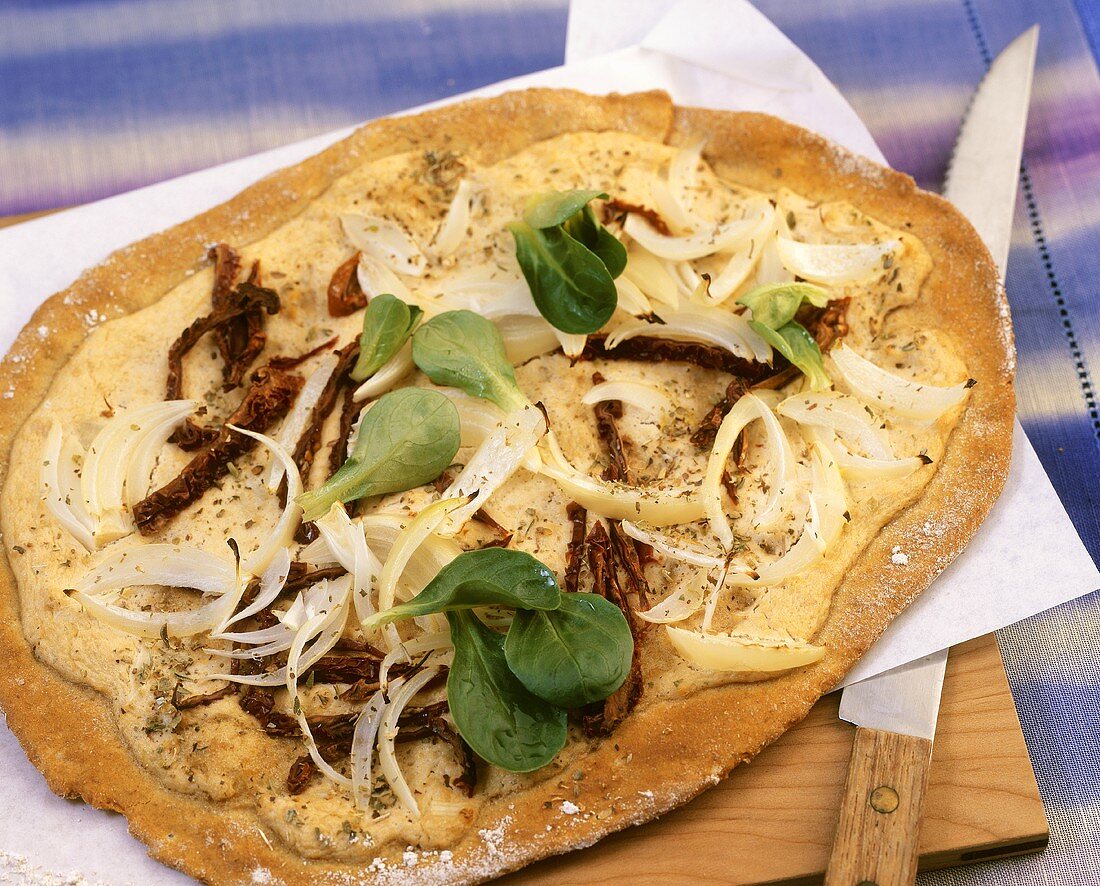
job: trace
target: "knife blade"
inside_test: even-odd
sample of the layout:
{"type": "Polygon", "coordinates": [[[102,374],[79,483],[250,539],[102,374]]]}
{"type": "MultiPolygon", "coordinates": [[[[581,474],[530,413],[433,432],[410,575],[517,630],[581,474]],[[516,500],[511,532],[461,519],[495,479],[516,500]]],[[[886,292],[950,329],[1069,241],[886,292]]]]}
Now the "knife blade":
{"type": "MultiPolygon", "coordinates": [[[[838,716],[856,727],[838,824],[825,879],[826,886],[911,886],[917,873],[920,812],[927,778],[948,652],[944,650],[844,688],[838,716]]],[[[966,215],[986,244],[1003,279],[1007,260],[1037,46],[1038,25],[1022,33],[994,60],[975,93],[961,127],[945,181],[944,196],[966,215]]]]}

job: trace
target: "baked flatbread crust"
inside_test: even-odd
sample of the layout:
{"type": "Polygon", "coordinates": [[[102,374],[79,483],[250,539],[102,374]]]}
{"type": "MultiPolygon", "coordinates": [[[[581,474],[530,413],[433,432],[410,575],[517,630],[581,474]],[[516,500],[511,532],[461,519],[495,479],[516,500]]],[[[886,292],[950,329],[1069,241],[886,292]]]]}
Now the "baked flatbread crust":
{"type": "MultiPolygon", "coordinates": [[[[398,866],[376,874],[380,879],[480,880],[592,842],[627,825],[644,822],[688,800],[779,736],[843,676],[891,622],[965,546],[997,498],[1008,470],[1014,409],[1014,353],[1007,304],[990,257],[971,226],[945,200],[917,189],[909,177],[871,163],[793,125],[765,115],[675,108],[663,92],[597,98],[569,91],[529,90],[398,119],[377,121],[300,165],[276,173],[203,215],[117,252],[38,308],[0,369],[0,428],[0,480],[6,480],[12,441],[90,330],[89,319],[120,317],[152,304],[205,264],[206,245],[216,241],[248,246],[296,216],[334,180],[364,162],[411,150],[453,150],[489,164],[542,140],[568,132],[621,131],[679,146],[707,137],[705,157],[720,175],[765,192],[783,185],[812,200],[844,200],[883,224],[915,235],[933,261],[911,319],[953,335],[977,384],[950,438],[938,469],[920,496],[870,540],[836,592],[827,621],[814,641],[828,648],[823,661],[772,680],[728,685],[641,709],[579,761],[586,777],[569,788],[569,798],[586,812],[562,827],[555,777],[485,806],[447,863],[426,857],[406,873],[398,866]],[[887,568],[894,547],[901,545],[914,566],[903,570],[887,568]]],[[[7,542],[3,561],[0,596],[0,697],[9,725],[54,792],[123,813],[152,856],[203,880],[222,883],[277,882],[351,882],[370,876],[361,865],[304,860],[261,832],[253,815],[171,790],[132,758],[103,696],[65,679],[35,657],[21,630],[19,596],[7,542]]]]}

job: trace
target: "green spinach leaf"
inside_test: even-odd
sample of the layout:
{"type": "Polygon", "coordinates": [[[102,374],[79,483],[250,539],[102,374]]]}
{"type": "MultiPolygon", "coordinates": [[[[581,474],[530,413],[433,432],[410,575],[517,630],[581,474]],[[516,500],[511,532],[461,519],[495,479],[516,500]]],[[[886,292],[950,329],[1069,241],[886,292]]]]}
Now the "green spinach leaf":
{"type": "Polygon", "coordinates": [[[507,412],[524,407],[529,402],[517,385],[513,368],[507,357],[503,341],[497,327],[489,320],[468,310],[457,310],[437,315],[417,329],[413,336],[412,349],[414,363],[436,384],[458,387],[470,395],[490,400],[507,412]]]}
{"type": "Polygon", "coordinates": [[[457,410],[452,401],[438,391],[411,386],[384,395],[363,417],[355,447],[349,459],[322,487],[298,496],[305,520],[314,520],[324,515],[334,503],[407,490],[434,480],[451,464],[460,444],[460,425],[457,410]]]}
{"type": "Polygon", "coordinates": [[[821,351],[816,341],[804,327],[792,319],[777,330],[772,329],[762,323],[752,320],[749,325],[767,342],[808,377],[812,391],[828,390],[832,383],[825,371],[821,351]]]}
{"type": "Polygon", "coordinates": [[[529,200],[523,214],[523,220],[534,229],[543,229],[553,227],[562,224],[585,208],[594,199],[607,199],[608,195],[602,191],[573,189],[572,190],[548,192],[537,194],[529,200]]]}
{"type": "Polygon", "coordinates": [[[633,652],[633,640],[629,626],[620,608],[599,595],[588,593],[567,593],[562,595],[560,608],[549,611],[517,611],[508,632],[504,647],[508,666],[528,690],[543,699],[566,708],[579,707],[608,697],[623,683],[629,673],[633,652]]]}
{"type": "Polygon", "coordinates": [[[514,222],[508,226],[515,240],[517,259],[539,312],[557,329],[570,334],[587,334],[597,331],[611,318],[617,303],[617,293],[613,278],[600,256],[571,236],[560,226],[539,230],[523,222],[514,222]]]}
{"type": "Polygon", "coordinates": [[[483,625],[471,612],[458,610],[447,613],[455,651],[447,682],[448,703],[458,731],[474,751],[485,760],[508,771],[523,772],[535,770],[551,762],[564,745],[567,734],[567,717],[565,709],[549,703],[529,692],[509,668],[504,653],[504,638],[483,625]]]}
{"type": "Polygon", "coordinates": [[[792,320],[804,301],[818,307],[823,307],[830,301],[827,290],[813,284],[801,282],[792,283],[772,283],[757,287],[737,300],[751,311],[753,320],[772,330],[778,330],[792,320]]]}
{"type": "Polygon", "coordinates": [[[491,605],[537,610],[557,609],[562,597],[553,573],[539,560],[524,552],[502,548],[485,548],[462,553],[446,566],[411,600],[375,614],[366,620],[363,627],[370,627],[408,618],[435,613],[491,605]]]}
{"type": "Polygon", "coordinates": [[[409,305],[391,294],[386,293],[371,299],[365,312],[358,359],[350,375],[353,380],[361,382],[370,377],[397,353],[408,339],[420,321],[423,311],[418,307],[409,305]]]}

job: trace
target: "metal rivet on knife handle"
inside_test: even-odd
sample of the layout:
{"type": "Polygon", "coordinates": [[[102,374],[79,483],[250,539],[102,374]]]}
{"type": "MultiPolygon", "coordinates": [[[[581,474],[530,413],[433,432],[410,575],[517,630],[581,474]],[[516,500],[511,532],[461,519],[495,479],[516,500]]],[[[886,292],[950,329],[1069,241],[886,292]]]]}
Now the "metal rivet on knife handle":
{"type": "Polygon", "coordinates": [[[877,812],[884,814],[889,814],[894,812],[898,808],[900,800],[897,791],[888,786],[882,785],[874,789],[869,796],[869,801],[872,808],[877,812]]]}

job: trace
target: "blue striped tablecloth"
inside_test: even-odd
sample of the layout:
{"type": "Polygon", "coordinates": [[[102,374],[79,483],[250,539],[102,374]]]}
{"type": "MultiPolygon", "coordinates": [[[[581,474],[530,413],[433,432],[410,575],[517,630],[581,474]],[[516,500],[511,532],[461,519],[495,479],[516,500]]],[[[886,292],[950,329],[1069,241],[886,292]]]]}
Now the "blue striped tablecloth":
{"type": "MultiPolygon", "coordinates": [[[[562,61],[567,13],[566,0],[414,0],[401,4],[362,3],[355,0],[235,0],[0,0],[0,216],[81,203],[562,61]]],[[[990,60],[1012,37],[1034,22],[1042,24],[1038,68],[1007,282],[1020,358],[1018,390],[1020,419],[1094,560],[1100,556],[1100,416],[1095,372],[1100,372],[1100,91],[1095,56],[1100,44],[1100,2],[1063,0],[758,0],[757,5],[818,63],[860,113],[893,166],[912,174],[921,185],[938,190],[970,94],[990,60]]],[[[1052,828],[1051,846],[1045,855],[924,875],[925,883],[1100,883],[1100,595],[1094,594],[998,632],[1010,679],[1052,828]]]]}

